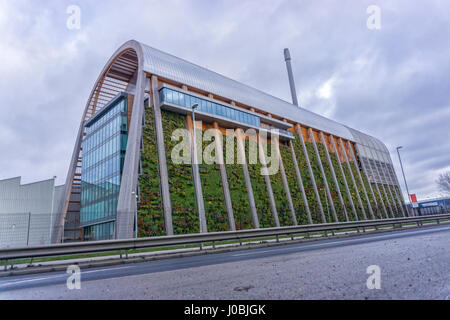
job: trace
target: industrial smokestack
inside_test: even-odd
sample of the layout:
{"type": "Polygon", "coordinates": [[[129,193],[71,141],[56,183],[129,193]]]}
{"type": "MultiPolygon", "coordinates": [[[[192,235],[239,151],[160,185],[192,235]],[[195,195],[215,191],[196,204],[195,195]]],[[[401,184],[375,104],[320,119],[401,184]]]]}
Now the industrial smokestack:
{"type": "Polygon", "coordinates": [[[291,63],[291,58],[290,53],[288,48],[285,48],[284,51],[284,55],[287,69],[289,80],[290,88],[292,97],[292,101],[294,105],[298,106],[297,94],[296,93],[295,83],[292,70],[291,63]]]}

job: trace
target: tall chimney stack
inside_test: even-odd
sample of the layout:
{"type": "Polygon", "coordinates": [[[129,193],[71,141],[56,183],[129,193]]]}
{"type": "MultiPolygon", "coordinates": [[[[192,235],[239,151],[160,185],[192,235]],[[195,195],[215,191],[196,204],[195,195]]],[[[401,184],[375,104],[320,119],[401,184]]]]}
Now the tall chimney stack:
{"type": "Polygon", "coordinates": [[[290,53],[288,48],[285,48],[284,51],[284,55],[287,69],[289,80],[290,88],[292,97],[292,101],[294,105],[298,106],[297,94],[296,93],[295,83],[292,70],[291,62],[291,58],[290,53]]]}

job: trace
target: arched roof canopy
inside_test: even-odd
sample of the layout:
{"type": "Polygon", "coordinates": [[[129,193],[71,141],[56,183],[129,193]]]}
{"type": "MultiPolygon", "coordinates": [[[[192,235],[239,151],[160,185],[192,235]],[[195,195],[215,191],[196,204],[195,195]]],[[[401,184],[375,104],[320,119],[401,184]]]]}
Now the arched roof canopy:
{"type": "Polygon", "coordinates": [[[130,87],[135,86],[136,82],[136,75],[138,70],[142,70],[143,62],[142,47],[138,42],[131,40],[122,45],[113,55],[103,69],[94,86],[89,97],[85,110],[82,121],[86,121],[105,106],[108,102],[118,94],[125,91],[128,91],[130,87]]]}
{"type": "Polygon", "coordinates": [[[131,40],[122,45],[113,55],[106,64],[94,85],[89,97],[83,113],[66,180],[64,193],[65,195],[59,206],[58,215],[55,220],[55,231],[52,236],[52,243],[60,242],[62,238],[64,226],[64,222],[69,211],[69,204],[73,194],[79,193],[81,189],[81,164],[82,158],[81,145],[84,129],[84,123],[99,111],[111,100],[118,94],[125,91],[130,91],[136,84],[136,80],[139,74],[143,72],[143,60],[142,47],[138,42],[131,40]]]}

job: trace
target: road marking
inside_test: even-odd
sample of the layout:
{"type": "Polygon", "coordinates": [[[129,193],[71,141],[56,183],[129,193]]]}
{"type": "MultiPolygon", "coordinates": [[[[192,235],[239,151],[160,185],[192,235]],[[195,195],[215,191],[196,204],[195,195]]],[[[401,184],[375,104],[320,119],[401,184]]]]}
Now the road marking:
{"type": "Polygon", "coordinates": [[[9,285],[13,285],[17,284],[30,282],[37,281],[45,280],[62,277],[67,275],[56,275],[58,276],[45,277],[29,279],[25,280],[13,281],[6,283],[2,283],[1,282],[0,287],[5,287],[9,285]]]}
{"type": "MultiPolygon", "coordinates": [[[[243,253],[235,254],[231,256],[242,256],[262,253],[269,252],[283,251],[290,250],[298,250],[299,248],[303,248],[318,247],[333,244],[361,241],[363,238],[359,238],[355,239],[342,239],[342,240],[323,243],[313,244],[309,244],[299,247],[277,248],[270,250],[259,251],[243,253]]],[[[371,236],[364,239],[374,239],[393,238],[393,234],[389,234],[385,235],[371,236]]],[[[412,231],[407,232],[407,234],[411,234],[430,233],[430,229],[426,230],[422,230],[412,231]]],[[[440,228],[432,230],[431,232],[439,231],[444,230],[450,230],[450,226],[445,228],[440,228]]],[[[404,232],[399,232],[397,234],[401,234],[404,232]]]]}
{"type": "MultiPolygon", "coordinates": [[[[406,232],[401,231],[389,234],[377,235],[368,235],[369,237],[358,238],[354,239],[343,239],[322,243],[312,243],[301,246],[278,248],[280,247],[267,250],[259,250],[251,252],[241,253],[230,255],[233,256],[241,256],[264,253],[270,252],[285,251],[291,250],[292,251],[297,251],[302,248],[322,247],[334,244],[342,244],[356,242],[366,239],[368,240],[375,239],[381,239],[388,238],[393,239],[403,234],[408,235],[437,232],[441,231],[450,230],[450,227],[438,227],[440,228],[435,228],[420,230],[405,230],[406,232]]],[[[4,281],[0,281],[0,288],[4,288],[9,286],[13,286],[18,284],[25,283],[34,282],[52,279],[65,278],[68,276],[64,273],[45,277],[31,278],[19,280],[4,281]]],[[[133,265],[132,266],[128,266],[113,268],[105,268],[96,270],[82,271],[82,274],[86,274],[107,271],[115,271],[125,269],[135,268],[137,266],[133,265]]]]}
{"type": "MultiPolygon", "coordinates": [[[[65,274],[57,274],[59,275],[55,275],[47,277],[31,278],[32,279],[18,280],[19,281],[14,280],[7,282],[0,283],[0,288],[18,284],[45,280],[62,278],[66,278],[68,276],[65,274]]],[[[112,268],[110,269],[108,268],[96,270],[86,271],[82,271],[81,274],[85,274],[98,272],[107,271],[112,271],[131,268],[134,266],[125,266],[127,267],[112,268]]]]}
{"type": "Polygon", "coordinates": [[[108,268],[96,270],[86,271],[82,271],[82,274],[92,273],[106,271],[113,271],[132,268],[135,266],[128,266],[126,267],[112,268],[108,268]]]}

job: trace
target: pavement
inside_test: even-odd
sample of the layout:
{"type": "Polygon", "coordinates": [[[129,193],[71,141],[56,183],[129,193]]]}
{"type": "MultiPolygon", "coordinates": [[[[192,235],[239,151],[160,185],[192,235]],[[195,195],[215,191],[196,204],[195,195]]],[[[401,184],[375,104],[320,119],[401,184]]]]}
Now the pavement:
{"type": "Polygon", "coordinates": [[[0,278],[0,299],[207,299],[395,299],[450,299],[450,225],[430,227],[309,242],[231,252],[179,258],[100,268],[81,270],[81,289],[69,290],[66,283],[70,275],[64,272],[58,272],[0,278]],[[374,265],[380,268],[380,289],[368,289],[367,284],[368,277],[367,268],[374,265]]]}

